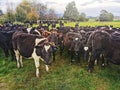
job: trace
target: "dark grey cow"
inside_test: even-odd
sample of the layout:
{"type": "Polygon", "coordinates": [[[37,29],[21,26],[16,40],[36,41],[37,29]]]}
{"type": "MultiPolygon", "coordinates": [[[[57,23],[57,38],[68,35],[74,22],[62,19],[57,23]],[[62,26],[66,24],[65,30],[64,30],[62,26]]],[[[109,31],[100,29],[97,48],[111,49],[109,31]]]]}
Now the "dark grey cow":
{"type": "Polygon", "coordinates": [[[80,56],[82,45],[82,35],[80,33],[68,32],[64,38],[63,42],[65,47],[67,48],[70,54],[71,58],[70,63],[72,63],[72,61],[75,55],[77,56],[78,64],[80,64],[80,56]]]}
{"type": "MultiPolygon", "coordinates": [[[[92,53],[88,67],[89,71],[92,72],[94,67],[94,61],[99,58],[101,54],[105,56],[103,57],[105,57],[107,62],[108,62],[108,61],[118,65],[120,65],[120,55],[119,57],[120,53],[120,48],[118,47],[120,44],[120,33],[118,32],[117,32],[110,34],[104,30],[98,30],[91,34],[91,39],[88,40],[88,43],[91,43],[92,53]]],[[[104,58],[100,59],[102,60],[102,64],[104,62],[104,58]]]]}
{"type": "Polygon", "coordinates": [[[37,35],[32,35],[24,33],[22,33],[17,35],[15,34],[13,35],[12,42],[16,57],[17,61],[17,66],[18,68],[23,67],[22,57],[31,58],[33,58],[35,63],[36,69],[36,76],[39,77],[39,65],[40,67],[39,62],[39,58],[40,60],[41,58],[42,62],[43,60],[46,66],[46,71],[49,71],[48,65],[49,65],[51,61],[49,60],[51,59],[52,47],[50,43],[48,42],[47,38],[40,37],[37,35]]]}
{"type": "Polygon", "coordinates": [[[12,61],[15,60],[14,51],[13,52],[12,41],[12,36],[14,32],[14,31],[5,32],[1,31],[0,34],[0,48],[2,48],[4,52],[6,57],[8,57],[9,53],[10,52],[12,59],[11,58],[12,61]]]}

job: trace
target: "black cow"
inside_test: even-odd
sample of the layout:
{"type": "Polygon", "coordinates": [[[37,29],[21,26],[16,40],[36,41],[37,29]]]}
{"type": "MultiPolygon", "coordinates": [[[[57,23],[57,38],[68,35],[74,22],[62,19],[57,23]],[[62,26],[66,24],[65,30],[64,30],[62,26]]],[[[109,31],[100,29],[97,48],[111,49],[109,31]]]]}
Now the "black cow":
{"type": "Polygon", "coordinates": [[[8,51],[7,39],[0,31],[0,46],[3,50],[6,57],[8,57],[9,54],[8,51]]]}
{"type": "Polygon", "coordinates": [[[77,56],[78,63],[80,66],[80,57],[82,45],[82,35],[80,33],[68,32],[64,38],[63,42],[65,47],[67,48],[69,52],[71,57],[70,62],[71,64],[75,55],[77,56]]]}
{"type": "Polygon", "coordinates": [[[62,56],[62,53],[64,48],[63,41],[63,36],[64,38],[63,33],[58,33],[58,44],[60,51],[60,56],[62,56]]]}
{"type": "Polygon", "coordinates": [[[0,34],[0,46],[3,50],[5,54],[5,57],[8,57],[9,53],[10,52],[12,59],[12,61],[15,60],[15,55],[13,50],[12,41],[12,36],[14,32],[14,31],[5,32],[1,31],[0,34]]]}
{"type": "Polygon", "coordinates": [[[16,57],[17,61],[17,66],[18,68],[23,67],[22,58],[22,57],[31,58],[31,56],[34,60],[36,68],[36,76],[39,77],[39,60],[40,58],[43,62],[44,60],[44,62],[46,66],[46,71],[49,71],[48,64],[49,66],[51,61],[50,60],[52,51],[52,47],[50,43],[48,42],[47,38],[44,38],[37,35],[32,35],[24,33],[20,33],[22,34],[17,34],[17,35],[15,34],[13,35],[12,42],[16,57]]]}
{"type": "MultiPolygon", "coordinates": [[[[92,34],[91,39],[92,37],[92,41],[90,41],[91,43],[92,49],[92,53],[88,67],[89,71],[92,72],[93,70],[95,58],[96,60],[100,55],[100,54],[104,55],[104,57],[105,57],[107,62],[108,62],[108,61],[118,65],[120,65],[120,55],[119,57],[120,53],[120,48],[118,47],[120,44],[120,34],[118,34],[114,33],[110,34],[104,30],[100,30],[102,31],[96,31],[92,34]]],[[[102,62],[104,62],[104,58],[103,58],[102,57],[102,62]]]]}

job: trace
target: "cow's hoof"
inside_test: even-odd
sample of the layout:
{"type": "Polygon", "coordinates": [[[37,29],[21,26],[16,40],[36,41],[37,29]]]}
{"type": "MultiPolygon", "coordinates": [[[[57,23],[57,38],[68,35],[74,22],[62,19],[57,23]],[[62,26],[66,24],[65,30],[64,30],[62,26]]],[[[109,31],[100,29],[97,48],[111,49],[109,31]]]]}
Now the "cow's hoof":
{"type": "Polygon", "coordinates": [[[91,73],[94,71],[92,69],[88,69],[88,72],[91,73]]]}
{"type": "Polygon", "coordinates": [[[36,76],[38,78],[41,76],[36,76]]]}
{"type": "Polygon", "coordinates": [[[19,69],[22,67],[18,66],[16,67],[19,69]]]}

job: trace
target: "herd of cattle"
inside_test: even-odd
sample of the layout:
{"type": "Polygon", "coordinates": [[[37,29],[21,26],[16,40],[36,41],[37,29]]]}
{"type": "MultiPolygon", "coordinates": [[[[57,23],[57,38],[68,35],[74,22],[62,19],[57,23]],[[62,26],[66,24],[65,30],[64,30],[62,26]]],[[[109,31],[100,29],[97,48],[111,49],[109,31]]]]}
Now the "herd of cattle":
{"type": "Polygon", "coordinates": [[[27,28],[26,25],[20,25],[16,24],[12,25],[5,24],[0,26],[0,48],[4,51],[5,57],[8,57],[10,53],[12,58],[12,60],[16,60],[17,62],[17,66],[18,68],[23,67],[22,57],[31,58],[33,58],[35,63],[36,71],[36,76],[39,77],[39,59],[43,61],[44,62],[46,67],[46,71],[50,71],[48,66],[52,63],[50,62],[55,61],[56,50],[60,52],[60,57],[62,57],[64,52],[67,50],[70,57],[70,63],[71,65],[73,61],[75,58],[78,63],[79,66],[80,64],[80,58],[84,56],[84,59],[88,61],[88,71],[91,72],[93,71],[95,61],[101,61],[101,65],[104,66],[108,64],[111,62],[118,65],[120,64],[120,33],[120,29],[118,28],[114,28],[111,26],[98,26],[94,27],[84,26],[80,26],[77,24],[73,27],[68,26],[64,26],[64,24],[60,22],[60,23],[59,27],[56,27],[56,24],[51,24],[48,26],[44,26],[43,24],[39,24],[39,26],[35,27],[27,28]],[[49,27],[51,25],[53,29],[49,30],[48,31],[49,27]],[[50,59],[53,58],[53,60],[50,59]]]}

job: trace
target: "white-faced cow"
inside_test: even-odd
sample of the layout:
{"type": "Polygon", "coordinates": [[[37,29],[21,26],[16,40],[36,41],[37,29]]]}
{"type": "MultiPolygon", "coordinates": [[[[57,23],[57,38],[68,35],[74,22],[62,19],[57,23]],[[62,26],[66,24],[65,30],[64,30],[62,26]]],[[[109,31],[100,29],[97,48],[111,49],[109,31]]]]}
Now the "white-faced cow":
{"type": "Polygon", "coordinates": [[[23,33],[16,35],[14,33],[12,40],[12,42],[15,53],[17,61],[17,66],[18,68],[23,67],[22,57],[31,58],[33,58],[35,63],[36,69],[36,76],[39,77],[39,65],[40,67],[39,62],[39,58],[40,60],[41,58],[42,62],[43,60],[46,66],[46,71],[49,71],[48,64],[49,66],[51,62],[50,60],[52,51],[52,47],[50,43],[48,42],[47,38],[44,38],[37,35],[32,35],[24,33],[23,33]]]}

